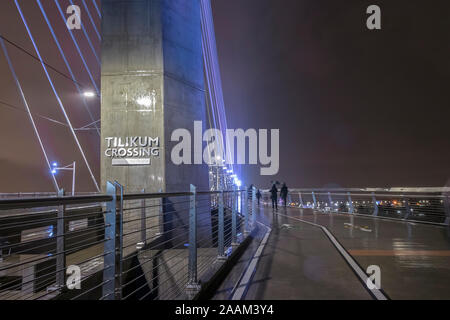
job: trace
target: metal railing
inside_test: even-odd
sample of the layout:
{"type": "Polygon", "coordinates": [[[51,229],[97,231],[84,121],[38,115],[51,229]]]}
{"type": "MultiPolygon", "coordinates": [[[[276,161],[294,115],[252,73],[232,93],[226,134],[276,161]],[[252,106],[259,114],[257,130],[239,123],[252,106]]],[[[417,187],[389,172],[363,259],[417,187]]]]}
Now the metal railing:
{"type": "Polygon", "coordinates": [[[388,189],[376,188],[354,189],[291,189],[289,194],[288,201],[289,205],[305,208],[309,208],[324,212],[335,212],[376,216],[380,217],[424,222],[428,222],[448,225],[450,222],[450,188],[392,188],[388,189]]]}
{"type": "Polygon", "coordinates": [[[170,193],[142,193],[126,194],[119,183],[107,183],[106,194],[66,197],[62,190],[58,196],[0,200],[0,300],[101,299],[109,300],[116,299],[151,300],[192,299],[212,275],[229,257],[233,249],[243,241],[255,223],[255,191],[241,190],[210,192],[197,191],[193,185],[188,192],[170,193]]]}
{"type": "MultiPolygon", "coordinates": [[[[28,198],[49,197],[56,196],[59,194],[55,192],[17,192],[15,193],[0,193],[0,200],[5,199],[13,199],[18,198],[16,199],[24,198],[28,198]]],[[[75,195],[97,195],[100,193],[94,192],[76,192],[75,195]]]]}

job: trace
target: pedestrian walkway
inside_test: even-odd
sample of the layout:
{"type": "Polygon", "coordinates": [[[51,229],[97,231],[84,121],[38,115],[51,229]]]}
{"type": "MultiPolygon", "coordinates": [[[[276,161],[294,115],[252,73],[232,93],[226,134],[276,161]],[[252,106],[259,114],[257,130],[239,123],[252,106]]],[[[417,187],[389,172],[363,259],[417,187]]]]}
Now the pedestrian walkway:
{"type": "MultiPolygon", "coordinates": [[[[319,226],[324,226],[361,269],[365,271],[370,266],[378,266],[381,271],[381,292],[390,299],[450,299],[450,233],[447,227],[349,215],[316,212],[310,209],[282,208],[275,215],[271,208],[261,206],[258,215],[260,226],[252,245],[236,266],[241,271],[230,274],[236,279],[236,274],[244,271],[265,234],[263,224],[271,228],[271,233],[249,283],[242,298],[248,300],[263,299],[311,300],[332,299],[344,300],[351,299],[375,299],[374,295],[326,234],[319,226]]],[[[227,279],[215,297],[222,300],[225,292],[229,293],[234,282],[227,279]]]]}

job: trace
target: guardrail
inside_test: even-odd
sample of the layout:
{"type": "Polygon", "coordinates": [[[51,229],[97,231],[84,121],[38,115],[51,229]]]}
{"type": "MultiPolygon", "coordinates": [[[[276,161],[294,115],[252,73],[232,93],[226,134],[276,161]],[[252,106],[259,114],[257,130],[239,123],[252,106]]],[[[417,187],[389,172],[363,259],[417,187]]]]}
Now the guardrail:
{"type": "Polygon", "coordinates": [[[428,222],[448,225],[450,222],[450,192],[449,188],[394,188],[388,189],[376,188],[358,189],[355,188],[351,189],[291,189],[289,195],[288,202],[290,205],[305,208],[310,208],[324,212],[333,212],[350,213],[413,221],[428,222]]]}
{"type": "Polygon", "coordinates": [[[230,255],[234,247],[242,242],[254,224],[255,191],[239,190],[212,192],[197,191],[193,185],[188,192],[170,193],[148,193],[124,194],[124,188],[118,183],[108,183],[106,194],[66,197],[61,190],[59,197],[42,197],[0,200],[0,300],[101,299],[107,300],[120,299],[147,300],[191,299],[199,292],[202,286],[230,255]]]}
{"type": "MultiPolygon", "coordinates": [[[[16,193],[0,193],[0,200],[3,199],[13,199],[18,198],[16,199],[25,198],[49,197],[56,196],[59,194],[56,192],[18,192],[16,193]]],[[[100,193],[94,192],[76,192],[75,195],[97,195],[100,193]]]]}

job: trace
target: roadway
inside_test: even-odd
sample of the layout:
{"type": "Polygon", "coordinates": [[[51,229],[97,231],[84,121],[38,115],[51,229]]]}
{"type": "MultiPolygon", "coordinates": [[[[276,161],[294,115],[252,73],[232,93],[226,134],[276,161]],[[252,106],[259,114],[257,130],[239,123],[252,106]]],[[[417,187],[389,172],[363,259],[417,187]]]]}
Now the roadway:
{"type": "Polygon", "coordinates": [[[259,229],[252,244],[216,294],[215,299],[230,298],[239,274],[244,272],[268,229],[262,225],[269,226],[272,230],[252,276],[240,298],[250,300],[265,300],[270,299],[281,300],[318,300],[327,299],[348,300],[374,299],[374,294],[367,287],[322,229],[309,223],[326,227],[337,241],[363,270],[372,265],[378,265],[381,270],[381,292],[390,299],[450,299],[450,233],[448,227],[348,215],[315,212],[311,209],[281,208],[275,216],[272,209],[266,206],[261,206],[257,213],[259,229]]]}

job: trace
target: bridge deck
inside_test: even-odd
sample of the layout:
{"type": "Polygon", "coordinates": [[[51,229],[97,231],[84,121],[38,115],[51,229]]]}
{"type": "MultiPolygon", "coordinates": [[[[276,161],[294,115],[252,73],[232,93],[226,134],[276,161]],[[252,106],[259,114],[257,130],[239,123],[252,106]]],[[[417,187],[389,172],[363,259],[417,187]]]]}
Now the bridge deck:
{"type": "MultiPolygon", "coordinates": [[[[315,213],[309,209],[280,208],[278,216],[273,216],[271,207],[261,207],[258,217],[259,221],[272,227],[272,231],[251,282],[245,294],[245,299],[372,299],[367,288],[356,275],[321,229],[292,218],[299,219],[327,227],[327,228],[365,271],[369,265],[378,265],[381,270],[381,287],[390,299],[450,299],[450,233],[447,227],[346,215],[315,213]]],[[[263,233],[259,233],[255,242],[259,243],[263,233]]],[[[219,295],[215,298],[223,298],[224,287],[219,295]]]]}

